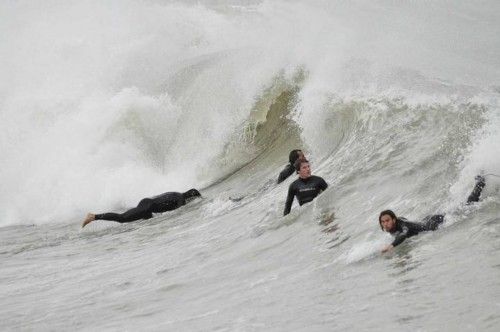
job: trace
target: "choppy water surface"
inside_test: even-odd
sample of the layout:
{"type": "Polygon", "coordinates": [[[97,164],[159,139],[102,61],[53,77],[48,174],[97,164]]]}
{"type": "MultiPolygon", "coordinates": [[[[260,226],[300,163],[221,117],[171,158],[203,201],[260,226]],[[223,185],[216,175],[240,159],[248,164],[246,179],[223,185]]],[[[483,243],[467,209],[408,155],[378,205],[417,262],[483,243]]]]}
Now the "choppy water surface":
{"type": "Polygon", "coordinates": [[[2,153],[0,201],[0,325],[3,330],[150,330],[215,331],[446,330],[497,331],[500,327],[500,177],[488,176],[482,202],[467,207],[463,203],[473,186],[475,174],[500,174],[500,46],[498,36],[500,7],[494,2],[475,3],[391,4],[387,2],[208,2],[203,4],[125,1],[54,4],[6,3],[0,5],[3,71],[0,80],[0,146],[2,153]],[[203,199],[149,220],[128,224],[98,221],[81,230],[79,226],[86,212],[123,211],[145,197],[167,191],[183,191],[191,187],[202,188],[203,199]],[[293,207],[291,215],[282,216],[287,189],[294,177],[277,186],[274,182],[291,149],[302,146],[311,161],[313,172],[328,181],[330,188],[309,205],[293,207]],[[392,239],[377,226],[378,213],[388,207],[413,221],[435,212],[447,213],[443,228],[411,239],[384,256],[378,251],[392,239]],[[333,232],[318,224],[324,215],[334,212],[333,232]]]}

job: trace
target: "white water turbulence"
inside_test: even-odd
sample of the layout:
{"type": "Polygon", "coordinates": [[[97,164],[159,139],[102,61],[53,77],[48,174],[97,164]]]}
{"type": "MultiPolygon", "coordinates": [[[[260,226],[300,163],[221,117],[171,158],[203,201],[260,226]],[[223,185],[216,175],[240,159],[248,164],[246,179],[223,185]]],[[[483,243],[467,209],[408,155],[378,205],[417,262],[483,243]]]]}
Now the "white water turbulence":
{"type": "Polygon", "coordinates": [[[114,330],[247,331],[447,330],[498,331],[500,326],[500,5],[497,1],[411,2],[377,1],[146,1],[7,1],[0,3],[0,250],[0,318],[2,330],[114,330]],[[98,220],[81,230],[81,223],[87,212],[126,211],[143,198],[169,191],[183,191],[198,187],[204,198],[150,219],[124,224],[98,220]],[[295,175],[278,185],[275,180],[287,161],[290,149],[303,148],[315,174],[324,178],[330,187],[311,203],[300,207],[295,200],[291,213],[283,218],[284,201],[295,175]],[[430,214],[446,213],[445,222],[437,231],[415,236],[383,256],[379,250],[393,239],[379,229],[378,213],[389,208],[415,222],[430,214]],[[486,185],[479,203],[464,205],[478,174],[485,175],[486,185]],[[334,212],[328,233],[319,221],[334,212]]]}

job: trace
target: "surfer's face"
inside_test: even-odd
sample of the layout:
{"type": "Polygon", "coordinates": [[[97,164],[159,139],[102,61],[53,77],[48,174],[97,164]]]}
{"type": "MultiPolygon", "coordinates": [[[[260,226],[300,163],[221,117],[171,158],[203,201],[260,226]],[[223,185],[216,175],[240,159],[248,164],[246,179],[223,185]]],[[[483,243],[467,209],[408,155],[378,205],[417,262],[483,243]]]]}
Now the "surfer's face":
{"type": "Polygon", "coordinates": [[[395,227],[396,220],[391,217],[390,215],[386,214],[384,214],[380,219],[380,223],[384,231],[388,232],[392,231],[395,227]]]}
{"type": "Polygon", "coordinates": [[[307,178],[311,176],[311,172],[309,163],[305,162],[300,164],[299,177],[302,178],[307,178]]]}

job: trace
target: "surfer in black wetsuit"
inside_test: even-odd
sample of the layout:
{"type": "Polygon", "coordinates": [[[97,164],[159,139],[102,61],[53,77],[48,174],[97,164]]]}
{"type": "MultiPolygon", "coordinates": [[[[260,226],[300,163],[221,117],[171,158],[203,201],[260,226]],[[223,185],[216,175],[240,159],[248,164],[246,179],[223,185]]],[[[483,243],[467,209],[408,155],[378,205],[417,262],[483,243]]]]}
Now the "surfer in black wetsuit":
{"type": "Polygon", "coordinates": [[[437,215],[427,216],[422,223],[409,222],[406,218],[397,217],[393,211],[389,210],[385,210],[380,213],[379,222],[381,229],[390,233],[395,237],[394,241],[389,245],[383,248],[381,252],[385,252],[402,243],[407,238],[414,236],[423,231],[432,231],[437,229],[444,219],[444,215],[437,215]]]}
{"type": "Polygon", "coordinates": [[[279,183],[278,184],[282,182],[295,172],[296,172],[295,166],[294,166],[296,161],[299,160],[306,160],[306,159],[303,152],[299,149],[295,149],[290,152],[289,157],[289,164],[286,165],[284,169],[280,172],[277,183],[279,183]]]}
{"type": "MultiPolygon", "coordinates": [[[[393,211],[389,210],[385,210],[380,213],[379,218],[379,223],[382,230],[391,233],[395,238],[393,242],[389,245],[385,246],[382,250],[383,253],[388,251],[400,244],[407,238],[414,236],[423,231],[435,231],[444,220],[444,215],[432,215],[425,217],[421,223],[411,222],[404,218],[397,217],[393,211]]],[[[485,186],[485,180],[483,176],[475,176],[476,183],[472,192],[467,199],[467,204],[479,201],[480,194],[485,186]]]]}
{"type": "Polygon", "coordinates": [[[295,168],[299,175],[299,178],[290,184],[287,197],[284,211],[284,215],[289,214],[291,209],[294,198],[296,196],[300,205],[302,205],[311,201],[329,186],[322,177],[311,175],[310,166],[308,160],[297,160],[295,164],[295,168]]]}
{"type": "Polygon", "coordinates": [[[197,189],[191,189],[183,193],[175,192],[169,192],[150,198],[143,199],[139,202],[138,206],[127,211],[121,214],[113,213],[95,214],[89,213],[82,224],[82,228],[94,220],[106,220],[115,221],[121,223],[125,223],[135,221],[141,219],[149,219],[153,217],[152,213],[159,213],[174,210],[194,199],[202,196],[197,189]]]}

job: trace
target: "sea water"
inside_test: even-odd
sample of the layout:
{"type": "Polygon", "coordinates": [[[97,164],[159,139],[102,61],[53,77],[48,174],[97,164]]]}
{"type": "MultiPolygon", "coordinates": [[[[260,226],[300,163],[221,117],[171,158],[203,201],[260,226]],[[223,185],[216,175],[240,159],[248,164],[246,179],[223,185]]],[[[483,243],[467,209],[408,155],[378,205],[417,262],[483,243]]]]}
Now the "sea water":
{"type": "Polygon", "coordinates": [[[494,1],[474,2],[286,1],[50,1],[46,2],[5,2],[0,5],[0,183],[0,326],[2,330],[300,331],[362,330],[407,331],[497,331],[500,327],[500,220],[499,177],[488,175],[481,203],[464,206],[476,174],[500,174],[500,6],[494,1]],[[201,190],[203,198],[149,220],[126,224],[98,220],[81,230],[81,223],[87,212],[126,211],[142,198],[168,191],[185,191],[193,186],[201,190]],[[312,203],[299,207],[296,201],[289,216],[282,217],[287,190],[295,175],[277,186],[276,178],[294,148],[303,148],[314,172],[329,183],[330,187],[312,203]],[[432,213],[446,213],[445,223],[439,230],[411,238],[387,255],[379,252],[392,238],[378,226],[378,212],[389,208],[415,222],[432,213]],[[320,220],[334,212],[333,232],[325,232],[320,220]]]}

